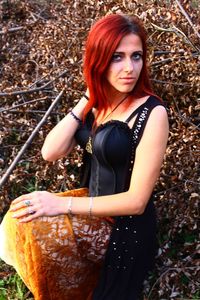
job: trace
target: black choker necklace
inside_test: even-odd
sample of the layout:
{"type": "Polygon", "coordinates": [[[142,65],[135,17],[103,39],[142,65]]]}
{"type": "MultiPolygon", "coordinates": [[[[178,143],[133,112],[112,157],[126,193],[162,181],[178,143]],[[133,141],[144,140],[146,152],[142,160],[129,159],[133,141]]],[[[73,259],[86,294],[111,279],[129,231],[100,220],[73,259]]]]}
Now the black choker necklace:
{"type": "Polygon", "coordinates": [[[128,95],[127,95],[114,107],[108,115],[104,118],[103,119],[101,122],[102,124],[116,109],[127,99],[128,95]]]}
{"type": "MultiPolygon", "coordinates": [[[[102,123],[118,108],[128,97],[130,95],[126,95],[111,111],[105,118],[102,118],[104,119],[100,122],[102,123]]],[[[90,134],[88,141],[86,145],[86,148],[85,148],[88,153],[92,154],[92,138],[90,134]]]]}

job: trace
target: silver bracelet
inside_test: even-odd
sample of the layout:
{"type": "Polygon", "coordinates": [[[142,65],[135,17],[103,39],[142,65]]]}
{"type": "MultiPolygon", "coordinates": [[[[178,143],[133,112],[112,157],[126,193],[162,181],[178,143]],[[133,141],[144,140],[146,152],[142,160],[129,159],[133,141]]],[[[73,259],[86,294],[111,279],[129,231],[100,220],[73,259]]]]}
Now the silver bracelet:
{"type": "Polygon", "coordinates": [[[92,214],[93,202],[93,197],[90,197],[89,210],[89,215],[91,218],[92,214]]]}
{"type": "Polygon", "coordinates": [[[67,212],[69,216],[72,216],[73,215],[72,210],[72,203],[73,197],[70,197],[68,201],[68,208],[67,212]]]}

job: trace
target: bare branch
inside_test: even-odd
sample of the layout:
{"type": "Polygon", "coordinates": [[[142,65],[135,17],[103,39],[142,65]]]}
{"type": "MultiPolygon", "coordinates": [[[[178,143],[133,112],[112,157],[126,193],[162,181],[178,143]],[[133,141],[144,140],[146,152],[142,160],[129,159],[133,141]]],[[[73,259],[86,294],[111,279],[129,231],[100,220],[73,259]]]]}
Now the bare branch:
{"type": "Polygon", "coordinates": [[[0,109],[0,113],[6,112],[12,110],[16,109],[16,108],[30,104],[36,102],[42,101],[51,98],[47,96],[45,97],[44,97],[36,99],[26,102],[13,106],[14,107],[4,108],[0,109]]]}
{"type": "Polygon", "coordinates": [[[178,83],[170,81],[165,81],[156,79],[152,79],[150,80],[156,83],[165,84],[166,86],[166,84],[178,86],[190,86],[194,84],[192,83],[186,83],[188,82],[182,83],[178,83]]]}
{"type": "Polygon", "coordinates": [[[43,76],[34,82],[30,84],[29,89],[35,85],[40,84],[38,83],[42,83],[40,82],[46,78],[46,77],[51,75],[53,71],[50,71],[49,73],[43,76]]]}
{"type": "Polygon", "coordinates": [[[22,26],[18,26],[20,27],[14,27],[10,29],[4,28],[4,29],[0,31],[0,34],[12,33],[18,31],[22,30],[23,29],[25,28],[22,26]]]}
{"type": "Polygon", "coordinates": [[[184,272],[186,270],[198,270],[199,268],[199,266],[194,266],[196,267],[177,267],[169,268],[161,274],[159,278],[156,280],[151,289],[148,295],[148,298],[149,300],[154,288],[157,284],[158,282],[162,280],[162,279],[168,272],[172,272],[172,271],[180,273],[180,272],[184,272]]]}
{"type": "Polygon", "coordinates": [[[151,66],[158,66],[162,64],[167,64],[176,60],[181,60],[179,59],[185,60],[186,58],[183,54],[182,56],[169,58],[164,59],[157,61],[151,63],[151,66]]]}
{"type": "Polygon", "coordinates": [[[173,28],[164,28],[157,25],[151,22],[151,24],[156,30],[164,32],[175,32],[171,29],[173,28]]]}
{"type": "MultiPolygon", "coordinates": [[[[170,54],[174,55],[172,54],[178,54],[176,53],[180,54],[184,54],[184,50],[174,51],[169,51],[171,50],[165,51],[167,50],[162,50],[158,51],[160,50],[155,50],[154,52],[154,56],[157,56],[170,54]]],[[[199,53],[195,51],[194,51],[190,54],[194,57],[198,57],[199,53]]]]}
{"type": "Polygon", "coordinates": [[[200,40],[200,35],[198,31],[196,30],[195,26],[192,22],[190,18],[179,1],[177,0],[175,0],[181,11],[181,12],[185,17],[190,25],[194,31],[195,33],[198,37],[200,40]]]}
{"type": "MultiPolygon", "coordinates": [[[[47,111],[39,110],[20,110],[12,109],[11,108],[10,113],[25,113],[23,114],[30,113],[45,114],[46,112],[47,111]]],[[[64,115],[64,113],[56,112],[51,112],[51,114],[58,115],[64,115]]]]}
{"type": "Polygon", "coordinates": [[[58,102],[62,96],[64,92],[64,90],[62,90],[55,99],[50,106],[46,113],[33,131],[32,133],[19,152],[11,164],[8,168],[6,172],[2,177],[0,180],[0,188],[1,188],[8,178],[18,162],[28,147],[31,143],[37,133],[41,127],[45,122],[53,109],[58,102]]]}
{"type": "Polygon", "coordinates": [[[64,71],[53,79],[42,86],[37,88],[27,90],[23,90],[11,92],[0,92],[0,96],[2,97],[6,97],[11,96],[24,94],[36,92],[43,90],[48,87],[48,86],[59,78],[65,75],[68,71],[69,70],[66,70],[64,71]]]}
{"type": "Polygon", "coordinates": [[[178,36],[183,38],[185,42],[185,43],[189,44],[192,48],[199,52],[200,50],[194,45],[193,44],[185,34],[179,29],[173,25],[172,27],[168,28],[164,28],[157,25],[153,23],[150,24],[156,29],[156,30],[164,32],[169,32],[174,33],[178,36]]]}
{"type": "Polygon", "coordinates": [[[200,125],[200,124],[198,125],[196,125],[193,123],[187,118],[182,115],[178,106],[177,101],[173,98],[172,98],[174,103],[177,110],[178,115],[180,119],[181,119],[185,122],[186,122],[192,126],[193,126],[194,129],[199,129],[200,125]]]}
{"type": "Polygon", "coordinates": [[[164,59],[151,63],[152,68],[154,66],[158,66],[162,64],[168,64],[168,63],[173,61],[175,59],[171,58],[168,58],[164,59]]]}

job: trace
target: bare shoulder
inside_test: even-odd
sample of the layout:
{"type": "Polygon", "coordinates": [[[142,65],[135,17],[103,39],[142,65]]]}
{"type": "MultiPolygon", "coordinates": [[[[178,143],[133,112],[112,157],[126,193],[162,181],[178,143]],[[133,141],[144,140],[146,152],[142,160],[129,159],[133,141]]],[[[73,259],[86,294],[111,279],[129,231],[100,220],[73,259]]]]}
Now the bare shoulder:
{"type": "Polygon", "coordinates": [[[166,109],[163,105],[159,105],[152,109],[152,110],[150,114],[149,119],[147,123],[147,127],[150,126],[162,126],[166,125],[168,129],[168,115],[166,109]]]}
{"type": "Polygon", "coordinates": [[[151,114],[156,114],[161,113],[162,115],[162,113],[167,116],[167,111],[164,105],[160,104],[160,105],[155,106],[152,110],[151,114]]]}
{"type": "Polygon", "coordinates": [[[165,107],[161,105],[159,105],[154,108],[153,109],[150,114],[140,143],[138,149],[144,148],[149,149],[147,148],[154,147],[152,148],[158,147],[160,145],[164,145],[167,143],[169,131],[168,115],[165,107]]]}

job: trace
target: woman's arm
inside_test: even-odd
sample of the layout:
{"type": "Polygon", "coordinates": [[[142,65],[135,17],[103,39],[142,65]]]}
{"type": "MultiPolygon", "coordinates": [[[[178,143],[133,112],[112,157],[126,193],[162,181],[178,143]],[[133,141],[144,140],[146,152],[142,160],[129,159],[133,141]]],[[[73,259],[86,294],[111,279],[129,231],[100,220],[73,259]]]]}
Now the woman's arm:
{"type": "MultiPolygon", "coordinates": [[[[134,215],[142,214],[144,211],[150,197],[156,181],[159,175],[166,147],[168,136],[168,120],[166,111],[161,105],[153,109],[150,115],[144,131],[143,136],[137,148],[134,166],[132,173],[129,191],[113,195],[94,197],[92,205],[92,215],[101,216],[134,215]]],[[[36,218],[42,215],[53,215],[64,214],[69,212],[70,197],[63,197],[61,198],[53,194],[46,192],[35,192],[33,193],[21,196],[12,202],[11,211],[15,212],[14,217],[21,219],[22,222],[26,222],[36,218]],[[16,211],[24,206],[24,200],[30,200],[34,205],[30,207],[36,212],[32,215],[27,215],[26,210],[18,212],[16,211]]],[[[72,200],[71,207],[72,213],[85,215],[89,214],[91,202],[90,197],[74,197],[72,200]]]]}
{"type": "MultiPolygon", "coordinates": [[[[69,113],[50,131],[45,140],[41,150],[42,156],[45,160],[50,161],[54,161],[70,153],[76,144],[74,137],[74,135],[79,125],[78,121],[69,113]]],[[[83,96],[78,103],[73,109],[73,113],[80,119],[82,120],[83,114],[84,109],[87,103],[87,99],[83,96]]]]}
{"type": "MultiPolygon", "coordinates": [[[[159,175],[165,153],[169,130],[167,112],[163,106],[158,106],[153,109],[150,115],[144,131],[143,136],[137,148],[133,170],[132,173],[129,191],[109,196],[104,196],[94,197],[93,202],[92,213],[93,215],[102,216],[132,215],[137,215],[143,213],[147,204],[159,175]]],[[[72,212],[80,214],[87,214],[89,211],[89,200],[80,198],[74,198],[72,205],[72,212]]]]}

